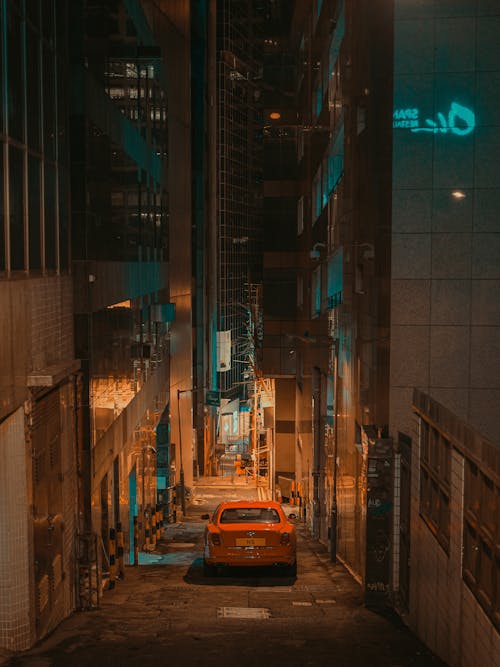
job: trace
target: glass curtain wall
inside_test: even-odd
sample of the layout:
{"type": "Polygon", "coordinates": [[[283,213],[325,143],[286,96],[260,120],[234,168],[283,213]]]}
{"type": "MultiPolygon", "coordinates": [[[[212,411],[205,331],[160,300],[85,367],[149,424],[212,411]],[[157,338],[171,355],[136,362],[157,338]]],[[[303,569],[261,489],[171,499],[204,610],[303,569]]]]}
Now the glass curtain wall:
{"type": "Polygon", "coordinates": [[[8,193],[0,187],[0,275],[21,272],[34,275],[63,273],[68,270],[69,258],[68,126],[67,91],[68,72],[67,7],[65,2],[49,0],[42,2],[31,0],[27,2],[3,2],[0,7],[2,45],[0,51],[1,102],[0,107],[0,129],[3,149],[0,156],[1,183],[7,182],[8,193]]]}

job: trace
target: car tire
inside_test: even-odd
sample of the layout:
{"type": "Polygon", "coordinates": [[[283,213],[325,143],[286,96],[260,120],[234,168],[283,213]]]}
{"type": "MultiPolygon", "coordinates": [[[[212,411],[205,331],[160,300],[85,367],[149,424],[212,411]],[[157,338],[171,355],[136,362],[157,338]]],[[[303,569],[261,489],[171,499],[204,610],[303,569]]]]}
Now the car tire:
{"type": "Polygon", "coordinates": [[[203,570],[204,576],[209,577],[217,576],[218,571],[216,566],[210,564],[205,561],[204,560],[203,566],[203,570]]]}

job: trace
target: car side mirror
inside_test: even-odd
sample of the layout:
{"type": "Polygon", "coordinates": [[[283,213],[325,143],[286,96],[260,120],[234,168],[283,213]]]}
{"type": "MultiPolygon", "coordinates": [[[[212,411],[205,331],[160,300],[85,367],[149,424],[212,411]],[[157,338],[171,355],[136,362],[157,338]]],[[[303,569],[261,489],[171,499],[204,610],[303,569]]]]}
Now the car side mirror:
{"type": "Polygon", "coordinates": [[[296,519],[297,517],[298,516],[294,513],[290,513],[288,516],[289,519],[296,519]]]}
{"type": "Polygon", "coordinates": [[[202,520],[208,520],[210,517],[210,515],[208,514],[202,514],[201,517],[202,520]]]}

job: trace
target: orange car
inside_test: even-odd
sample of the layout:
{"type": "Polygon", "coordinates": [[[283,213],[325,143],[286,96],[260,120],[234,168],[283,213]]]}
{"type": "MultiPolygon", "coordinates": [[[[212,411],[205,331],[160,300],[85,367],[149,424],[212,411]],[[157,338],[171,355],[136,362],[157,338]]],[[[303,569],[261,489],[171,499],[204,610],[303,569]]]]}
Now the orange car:
{"type": "MultiPolygon", "coordinates": [[[[297,568],[296,557],[296,538],[295,529],[286,516],[280,504],[272,501],[235,501],[220,503],[205,528],[204,573],[208,576],[217,574],[218,566],[281,566],[289,576],[295,576],[297,568]]],[[[207,514],[202,518],[208,518],[207,514]]]]}

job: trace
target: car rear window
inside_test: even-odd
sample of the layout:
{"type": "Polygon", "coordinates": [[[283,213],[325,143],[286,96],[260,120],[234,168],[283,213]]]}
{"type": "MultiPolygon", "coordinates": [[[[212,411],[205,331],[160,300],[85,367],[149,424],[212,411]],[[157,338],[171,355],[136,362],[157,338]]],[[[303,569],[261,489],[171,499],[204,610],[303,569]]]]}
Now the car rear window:
{"type": "Polygon", "coordinates": [[[272,508],[229,508],[224,510],[223,510],[219,521],[224,524],[231,523],[280,523],[280,518],[278,512],[272,508]]]}

